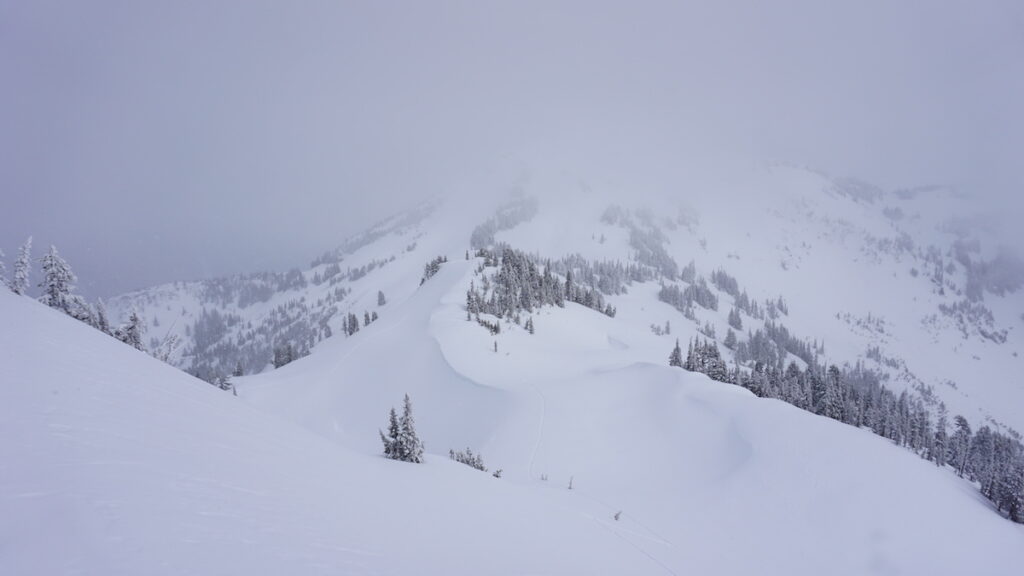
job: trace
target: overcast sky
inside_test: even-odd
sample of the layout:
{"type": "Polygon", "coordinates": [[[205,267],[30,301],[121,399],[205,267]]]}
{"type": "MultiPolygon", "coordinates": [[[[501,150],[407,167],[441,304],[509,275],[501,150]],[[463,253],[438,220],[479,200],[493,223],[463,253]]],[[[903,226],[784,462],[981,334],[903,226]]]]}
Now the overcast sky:
{"type": "Polygon", "coordinates": [[[0,246],[10,255],[29,233],[41,244],[56,243],[77,271],[86,295],[105,295],[160,282],[301,265],[366,224],[422,198],[443,192],[480,167],[535,158],[564,162],[588,178],[609,170],[648,187],[677,189],[690,173],[725,169],[753,160],[803,163],[839,175],[857,175],[886,187],[943,182],[974,193],[1004,214],[1020,214],[1024,178],[1024,2],[1006,1],[709,2],[692,8],[684,3],[433,2],[106,1],[0,0],[0,246]]]}

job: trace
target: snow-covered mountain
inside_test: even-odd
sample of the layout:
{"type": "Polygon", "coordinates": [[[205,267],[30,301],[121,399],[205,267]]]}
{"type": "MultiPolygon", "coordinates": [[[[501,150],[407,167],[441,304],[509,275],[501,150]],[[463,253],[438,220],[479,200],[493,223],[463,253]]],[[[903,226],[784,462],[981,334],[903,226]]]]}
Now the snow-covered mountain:
{"type": "MultiPolygon", "coordinates": [[[[343,337],[354,313],[362,326],[369,315],[387,316],[392,302],[403,302],[416,290],[425,264],[439,255],[458,260],[480,247],[501,243],[556,263],[560,279],[571,268],[618,310],[617,322],[642,335],[669,322],[671,333],[638,344],[646,361],[663,361],[676,338],[710,337],[724,345],[734,307],[736,346],[743,348],[759,328],[772,336],[782,363],[812,360],[873,370],[895,391],[909,390],[921,396],[934,414],[941,403],[975,423],[1024,429],[1024,387],[1012,377],[1019,365],[1024,314],[1024,264],[986,228],[983,216],[953,191],[936,186],[886,192],[860,181],[835,179],[807,170],[776,165],[707,189],[681,190],[671,205],[651,205],[623,190],[563,177],[519,181],[516,200],[499,209],[485,200],[433,202],[384,221],[314,261],[306,270],[165,285],[121,296],[110,303],[115,316],[125,317],[133,307],[148,321],[151,349],[174,333],[185,343],[170,356],[174,364],[212,381],[218,374],[262,372],[273,361],[274,351],[291,345],[295,356],[306,354],[329,336],[343,337]],[[681,288],[705,286],[717,309],[704,302],[658,302],[659,287],[664,284],[681,288]],[[615,280],[586,263],[642,267],[615,280]]],[[[739,354],[748,367],[771,351],[739,354]]],[[[736,355],[722,348],[730,365],[736,355]]]]}
{"type": "Polygon", "coordinates": [[[1000,518],[966,481],[877,436],[664,364],[665,339],[639,324],[674,310],[652,298],[657,286],[639,285],[610,299],[618,310],[614,318],[571,302],[534,310],[535,332],[505,326],[496,338],[465,316],[466,284],[480,278],[477,259],[452,258],[421,284],[396,264],[380,268],[377,284],[393,294],[374,322],[352,336],[327,338],[305,359],[236,381],[238,396],[205,384],[30,299],[0,292],[0,347],[6,356],[0,367],[0,574],[281,574],[683,574],[1016,573],[1024,527],[1000,518]],[[404,394],[410,394],[428,458],[419,465],[383,459],[377,430],[404,394]],[[450,461],[447,450],[471,446],[501,478],[450,461]]]}

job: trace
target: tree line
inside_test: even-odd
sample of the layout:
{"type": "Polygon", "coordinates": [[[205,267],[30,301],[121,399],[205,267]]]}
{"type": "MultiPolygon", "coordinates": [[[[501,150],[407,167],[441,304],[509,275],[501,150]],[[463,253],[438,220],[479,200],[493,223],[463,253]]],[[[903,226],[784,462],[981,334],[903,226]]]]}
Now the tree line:
{"type": "Polygon", "coordinates": [[[793,360],[783,370],[781,362],[755,362],[753,369],[744,370],[738,362],[728,370],[716,343],[707,341],[691,341],[684,360],[678,340],[669,357],[669,365],[705,374],[714,380],[744,387],[759,397],[778,399],[802,409],[853,426],[868,429],[940,466],[949,466],[960,476],[977,483],[983,496],[990,500],[999,512],[1005,512],[1011,520],[1024,524],[1024,448],[1017,433],[1011,431],[1005,434],[984,425],[974,432],[964,416],[954,416],[952,434],[944,405],[940,405],[937,420],[933,421],[931,412],[920,398],[905,391],[897,394],[880,382],[877,373],[858,364],[851,368],[812,362],[802,368],[793,360]]]}

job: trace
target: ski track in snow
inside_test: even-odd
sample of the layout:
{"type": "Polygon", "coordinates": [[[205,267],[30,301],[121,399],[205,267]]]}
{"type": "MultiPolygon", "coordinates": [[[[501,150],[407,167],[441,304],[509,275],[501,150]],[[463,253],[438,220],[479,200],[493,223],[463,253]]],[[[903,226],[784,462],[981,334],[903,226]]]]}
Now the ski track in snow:
{"type": "Polygon", "coordinates": [[[607,529],[618,538],[626,543],[631,547],[657,565],[667,573],[673,576],[679,576],[671,568],[656,557],[632,541],[627,538],[615,528],[595,517],[591,517],[597,524],[607,529]]]}
{"type": "Polygon", "coordinates": [[[547,404],[546,398],[539,386],[534,381],[530,382],[532,388],[540,399],[540,417],[536,434],[537,438],[531,454],[529,468],[529,474],[531,478],[538,478],[535,474],[535,461],[539,452],[540,446],[543,440],[545,422],[546,418],[547,404]]]}
{"type": "MultiPolygon", "coordinates": [[[[625,517],[633,522],[638,526],[649,532],[651,536],[612,525],[593,515],[582,514],[586,517],[601,524],[606,528],[615,532],[618,537],[624,540],[663,567],[670,573],[675,574],[666,566],[647,552],[641,549],[635,544],[622,536],[619,532],[626,533],[669,547],[674,546],[671,542],[634,517],[623,513],[625,517]]],[[[543,441],[547,409],[547,400],[542,390],[534,381],[529,384],[540,400],[540,416],[536,433],[536,438],[531,455],[529,467],[530,478],[539,479],[535,472],[535,462],[541,445],[543,441]]],[[[575,489],[576,494],[602,506],[613,515],[618,509],[592,495],[575,489]]]]}

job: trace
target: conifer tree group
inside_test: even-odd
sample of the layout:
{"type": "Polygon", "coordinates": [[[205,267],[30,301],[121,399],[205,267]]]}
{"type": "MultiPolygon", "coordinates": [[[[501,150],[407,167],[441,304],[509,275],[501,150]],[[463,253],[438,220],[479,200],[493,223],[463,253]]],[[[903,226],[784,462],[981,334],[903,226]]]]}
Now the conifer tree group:
{"type": "MultiPolygon", "coordinates": [[[[481,249],[475,255],[484,260],[477,272],[481,277],[481,283],[471,283],[466,295],[466,306],[467,320],[476,317],[479,322],[487,327],[479,318],[482,313],[502,318],[508,318],[520,325],[522,312],[531,313],[541,306],[553,306],[564,307],[565,302],[574,302],[614,318],[616,311],[614,307],[606,303],[600,289],[577,284],[572,270],[566,270],[564,282],[555,275],[551,261],[544,264],[542,272],[535,258],[523,252],[502,245],[493,250],[481,249]],[[484,272],[490,267],[498,267],[497,271],[489,275],[484,272]]],[[[528,318],[525,328],[533,334],[533,320],[528,318]]],[[[489,327],[493,334],[498,331],[489,327]]]]}
{"type": "Polygon", "coordinates": [[[41,270],[43,277],[39,285],[42,292],[39,298],[40,302],[59,310],[80,320],[89,321],[91,314],[82,298],[73,293],[77,278],[66,261],[59,254],[55,246],[51,245],[49,251],[41,260],[41,270]]]}
{"type": "MultiPolygon", "coordinates": [[[[300,353],[291,342],[274,347],[273,351],[272,366],[276,369],[286,365],[303,356],[304,354],[300,353]]],[[[240,364],[236,366],[236,371],[240,368],[240,364]]]]}
{"type": "Polygon", "coordinates": [[[394,408],[390,410],[389,417],[388,432],[379,431],[384,448],[384,455],[390,459],[416,463],[421,463],[423,459],[424,446],[418,437],[415,428],[415,422],[413,417],[411,401],[407,393],[404,397],[402,415],[399,419],[394,408]]]}
{"type": "Polygon", "coordinates": [[[682,368],[684,366],[682,356],[681,350],[678,339],[677,339],[674,347],[670,355],[669,360],[669,366],[682,368]]]}
{"type": "Polygon", "coordinates": [[[857,427],[864,427],[940,466],[949,466],[959,475],[977,483],[983,495],[1015,522],[1024,523],[1024,447],[1017,437],[996,431],[986,425],[973,433],[966,419],[959,415],[954,418],[953,434],[949,436],[945,408],[940,404],[938,420],[933,424],[931,412],[920,399],[903,391],[898,395],[881,384],[876,373],[859,365],[846,371],[833,364],[826,367],[814,361],[803,370],[792,360],[784,370],[779,362],[755,361],[752,371],[743,370],[738,362],[733,370],[728,370],[714,342],[696,340],[690,343],[686,359],[680,367],[681,350],[677,342],[669,357],[669,365],[705,374],[714,380],[739,385],[762,397],[779,399],[805,410],[857,427]]]}
{"type": "Polygon", "coordinates": [[[474,454],[474,453],[469,447],[464,451],[458,451],[450,450],[449,453],[450,459],[469,466],[478,470],[486,472],[487,468],[484,464],[482,457],[479,453],[474,454]]]}

